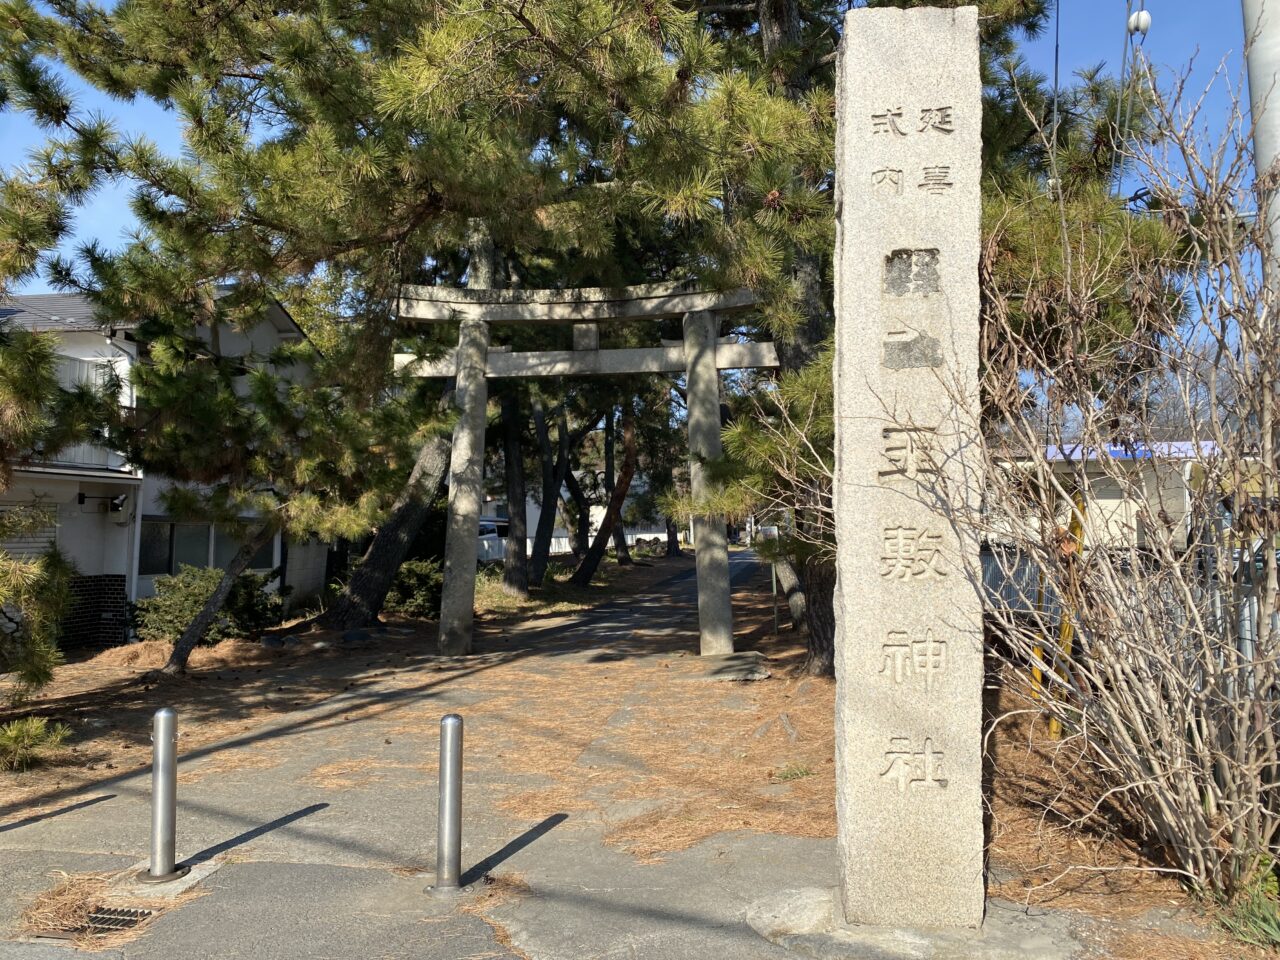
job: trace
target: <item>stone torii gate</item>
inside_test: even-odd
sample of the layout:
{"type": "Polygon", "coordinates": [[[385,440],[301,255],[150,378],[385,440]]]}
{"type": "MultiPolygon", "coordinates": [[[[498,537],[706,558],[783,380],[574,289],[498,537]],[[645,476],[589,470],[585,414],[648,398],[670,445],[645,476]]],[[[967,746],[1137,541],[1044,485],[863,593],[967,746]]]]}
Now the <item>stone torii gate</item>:
{"type": "MultiPolygon", "coordinates": [[[[503,290],[410,286],[403,289],[398,314],[408,320],[439,323],[460,321],[458,348],[437,361],[417,364],[416,374],[427,377],[456,377],[455,405],[459,411],[451,452],[443,592],[439,633],[442,653],[463,654],[471,651],[479,522],[482,500],[484,433],[487,420],[488,378],[607,375],[686,372],[691,489],[696,499],[711,492],[702,463],[720,457],[720,370],[777,367],[778,359],[773,343],[722,342],[717,336],[720,314],[752,308],[756,300],[749,291],[710,292],[698,290],[685,283],[665,283],[616,288],[588,288],[557,290],[503,290]],[[655,347],[600,349],[600,322],[683,318],[683,341],[655,347]],[[490,326],[503,323],[573,325],[573,350],[519,352],[490,347],[490,326]]],[[[696,517],[694,526],[701,655],[733,653],[733,634],[726,524],[724,517],[696,517]]]]}

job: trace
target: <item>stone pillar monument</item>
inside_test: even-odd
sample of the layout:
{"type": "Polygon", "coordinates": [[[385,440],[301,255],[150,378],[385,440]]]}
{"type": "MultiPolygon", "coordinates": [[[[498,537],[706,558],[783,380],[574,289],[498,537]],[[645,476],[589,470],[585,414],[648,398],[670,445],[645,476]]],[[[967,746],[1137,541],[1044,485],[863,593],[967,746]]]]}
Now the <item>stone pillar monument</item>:
{"type": "Polygon", "coordinates": [[[856,9],[847,14],[838,85],[835,410],[838,430],[834,498],[837,535],[837,791],[843,911],[847,923],[900,927],[976,927],[984,915],[981,743],[982,644],[981,593],[967,573],[977,567],[977,544],[957,534],[936,506],[938,496],[979,498],[978,452],[960,411],[976,406],[978,358],[981,92],[976,8],[856,9]]]}
{"type": "MultiPolygon", "coordinates": [[[[712,491],[702,463],[722,456],[719,379],[716,352],[718,327],[714,313],[702,311],[684,315],[683,324],[687,382],[688,429],[692,496],[697,500],[712,491]]],[[[733,653],[733,632],[730,569],[728,557],[726,524],[723,517],[695,517],[692,523],[696,563],[701,656],[733,653]]]]}
{"type": "Polygon", "coordinates": [[[490,338],[489,324],[485,320],[469,319],[461,322],[456,357],[456,386],[454,402],[460,413],[454,429],[450,458],[447,529],[438,645],[441,653],[448,655],[463,655],[471,651],[479,539],[479,521],[483,498],[484,437],[487,420],[487,399],[486,365],[490,338]]]}

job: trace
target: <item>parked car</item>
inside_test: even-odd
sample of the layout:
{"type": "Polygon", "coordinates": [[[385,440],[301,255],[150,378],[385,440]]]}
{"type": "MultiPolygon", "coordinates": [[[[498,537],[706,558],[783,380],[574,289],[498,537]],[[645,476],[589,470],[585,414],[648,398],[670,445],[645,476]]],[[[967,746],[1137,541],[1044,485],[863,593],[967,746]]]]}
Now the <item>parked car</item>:
{"type": "Polygon", "coordinates": [[[505,541],[509,528],[509,522],[505,518],[487,517],[481,517],[479,524],[479,541],[478,558],[481,563],[492,562],[503,559],[505,552],[505,541]]]}

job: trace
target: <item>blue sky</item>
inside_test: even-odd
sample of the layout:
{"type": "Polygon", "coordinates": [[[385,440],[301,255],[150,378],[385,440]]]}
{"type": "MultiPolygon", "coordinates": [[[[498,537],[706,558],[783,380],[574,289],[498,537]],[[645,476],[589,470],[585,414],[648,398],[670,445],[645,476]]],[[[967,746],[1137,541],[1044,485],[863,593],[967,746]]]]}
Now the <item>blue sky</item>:
{"type": "MultiPolygon", "coordinates": [[[[1154,22],[1144,45],[1147,56],[1158,67],[1179,72],[1194,60],[1190,89],[1197,92],[1211,77],[1223,59],[1227,60],[1226,77],[1233,85],[1241,78],[1243,29],[1237,0],[1146,0],[1154,22]]],[[[1075,70],[1105,61],[1109,72],[1114,71],[1124,45],[1126,0],[1060,0],[1060,71],[1065,84],[1075,70]]],[[[167,151],[180,151],[183,142],[173,116],[149,102],[125,103],[95,93],[82,101],[83,106],[112,118],[120,130],[149,136],[167,151]]],[[[105,189],[76,214],[75,244],[95,239],[106,247],[122,244],[133,222],[128,206],[128,188],[105,189]]],[[[27,119],[11,112],[0,112],[0,142],[5,146],[8,165],[19,163],[29,150],[43,142],[43,135],[27,119]]],[[[1025,45],[1024,52],[1031,64],[1047,76],[1053,75],[1054,33],[1052,24],[1042,37],[1025,45]]],[[[1226,89],[1221,82],[1208,103],[1221,113],[1226,101],[1226,89]]],[[[42,278],[27,282],[18,292],[44,292],[50,289],[42,278]]]]}
{"type": "MultiPolygon", "coordinates": [[[[1187,92],[1196,94],[1212,79],[1215,71],[1226,61],[1223,78],[1233,86],[1243,79],[1243,26],[1239,0],[1146,0],[1145,6],[1153,21],[1143,45],[1146,56],[1165,77],[1192,67],[1187,92]]],[[[1060,0],[1060,74],[1065,84],[1075,70],[1105,62],[1108,72],[1113,73],[1122,55],[1126,33],[1127,0],[1060,0]]],[[[1024,45],[1024,54],[1035,68],[1052,77],[1054,51],[1054,31],[1052,23],[1041,37],[1024,45]]],[[[1217,82],[1211,99],[1221,113],[1228,95],[1224,83],[1217,82]]],[[[1135,11],[1140,5],[1140,0],[1133,1],[1135,11]]]]}

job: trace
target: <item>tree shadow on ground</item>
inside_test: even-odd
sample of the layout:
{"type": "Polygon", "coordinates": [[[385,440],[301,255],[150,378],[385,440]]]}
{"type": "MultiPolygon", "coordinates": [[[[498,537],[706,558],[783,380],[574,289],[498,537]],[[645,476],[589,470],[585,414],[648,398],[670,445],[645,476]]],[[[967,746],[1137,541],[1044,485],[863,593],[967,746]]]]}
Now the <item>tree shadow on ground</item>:
{"type": "MultiPolygon", "coordinates": [[[[179,705],[181,732],[196,732],[204,742],[182,752],[183,763],[253,744],[282,740],[301,732],[340,726],[349,713],[374,718],[423,702],[454,682],[526,659],[580,656],[616,659],[697,652],[696,599],[690,570],[683,569],[633,595],[615,599],[546,627],[497,631],[479,623],[472,655],[446,658],[434,653],[434,624],[411,635],[379,634],[373,642],[343,645],[334,632],[314,632],[303,637],[307,645],[319,640],[327,646],[268,650],[257,644],[242,644],[242,658],[221,668],[194,669],[186,676],[139,682],[138,671],[118,668],[106,682],[94,677],[96,660],[76,665],[78,678],[68,693],[42,696],[13,715],[39,714],[83,730],[92,720],[94,736],[87,746],[113,740],[119,772],[42,789],[39,780],[17,800],[0,802],[0,817],[121,783],[143,772],[150,761],[148,746],[152,715],[160,706],[179,705]],[[389,689],[375,687],[380,677],[431,670],[423,682],[389,689]]],[[[741,589],[754,565],[735,563],[735,588],[741,589]]],[[[64,775],[73,767],[64,764],[43,769],[45,780],[64,775]]],[[[69,760],[82,763],[86,757],[71,750],[69,760]]]]}
{"type": "Polygon", "coordinates": [[[62,806],[56,809],[27,817],[7,823],[0,824],[0,833],[4,833],[86,808],[115,798],[117,794],[105,794],[62,806]]]}

